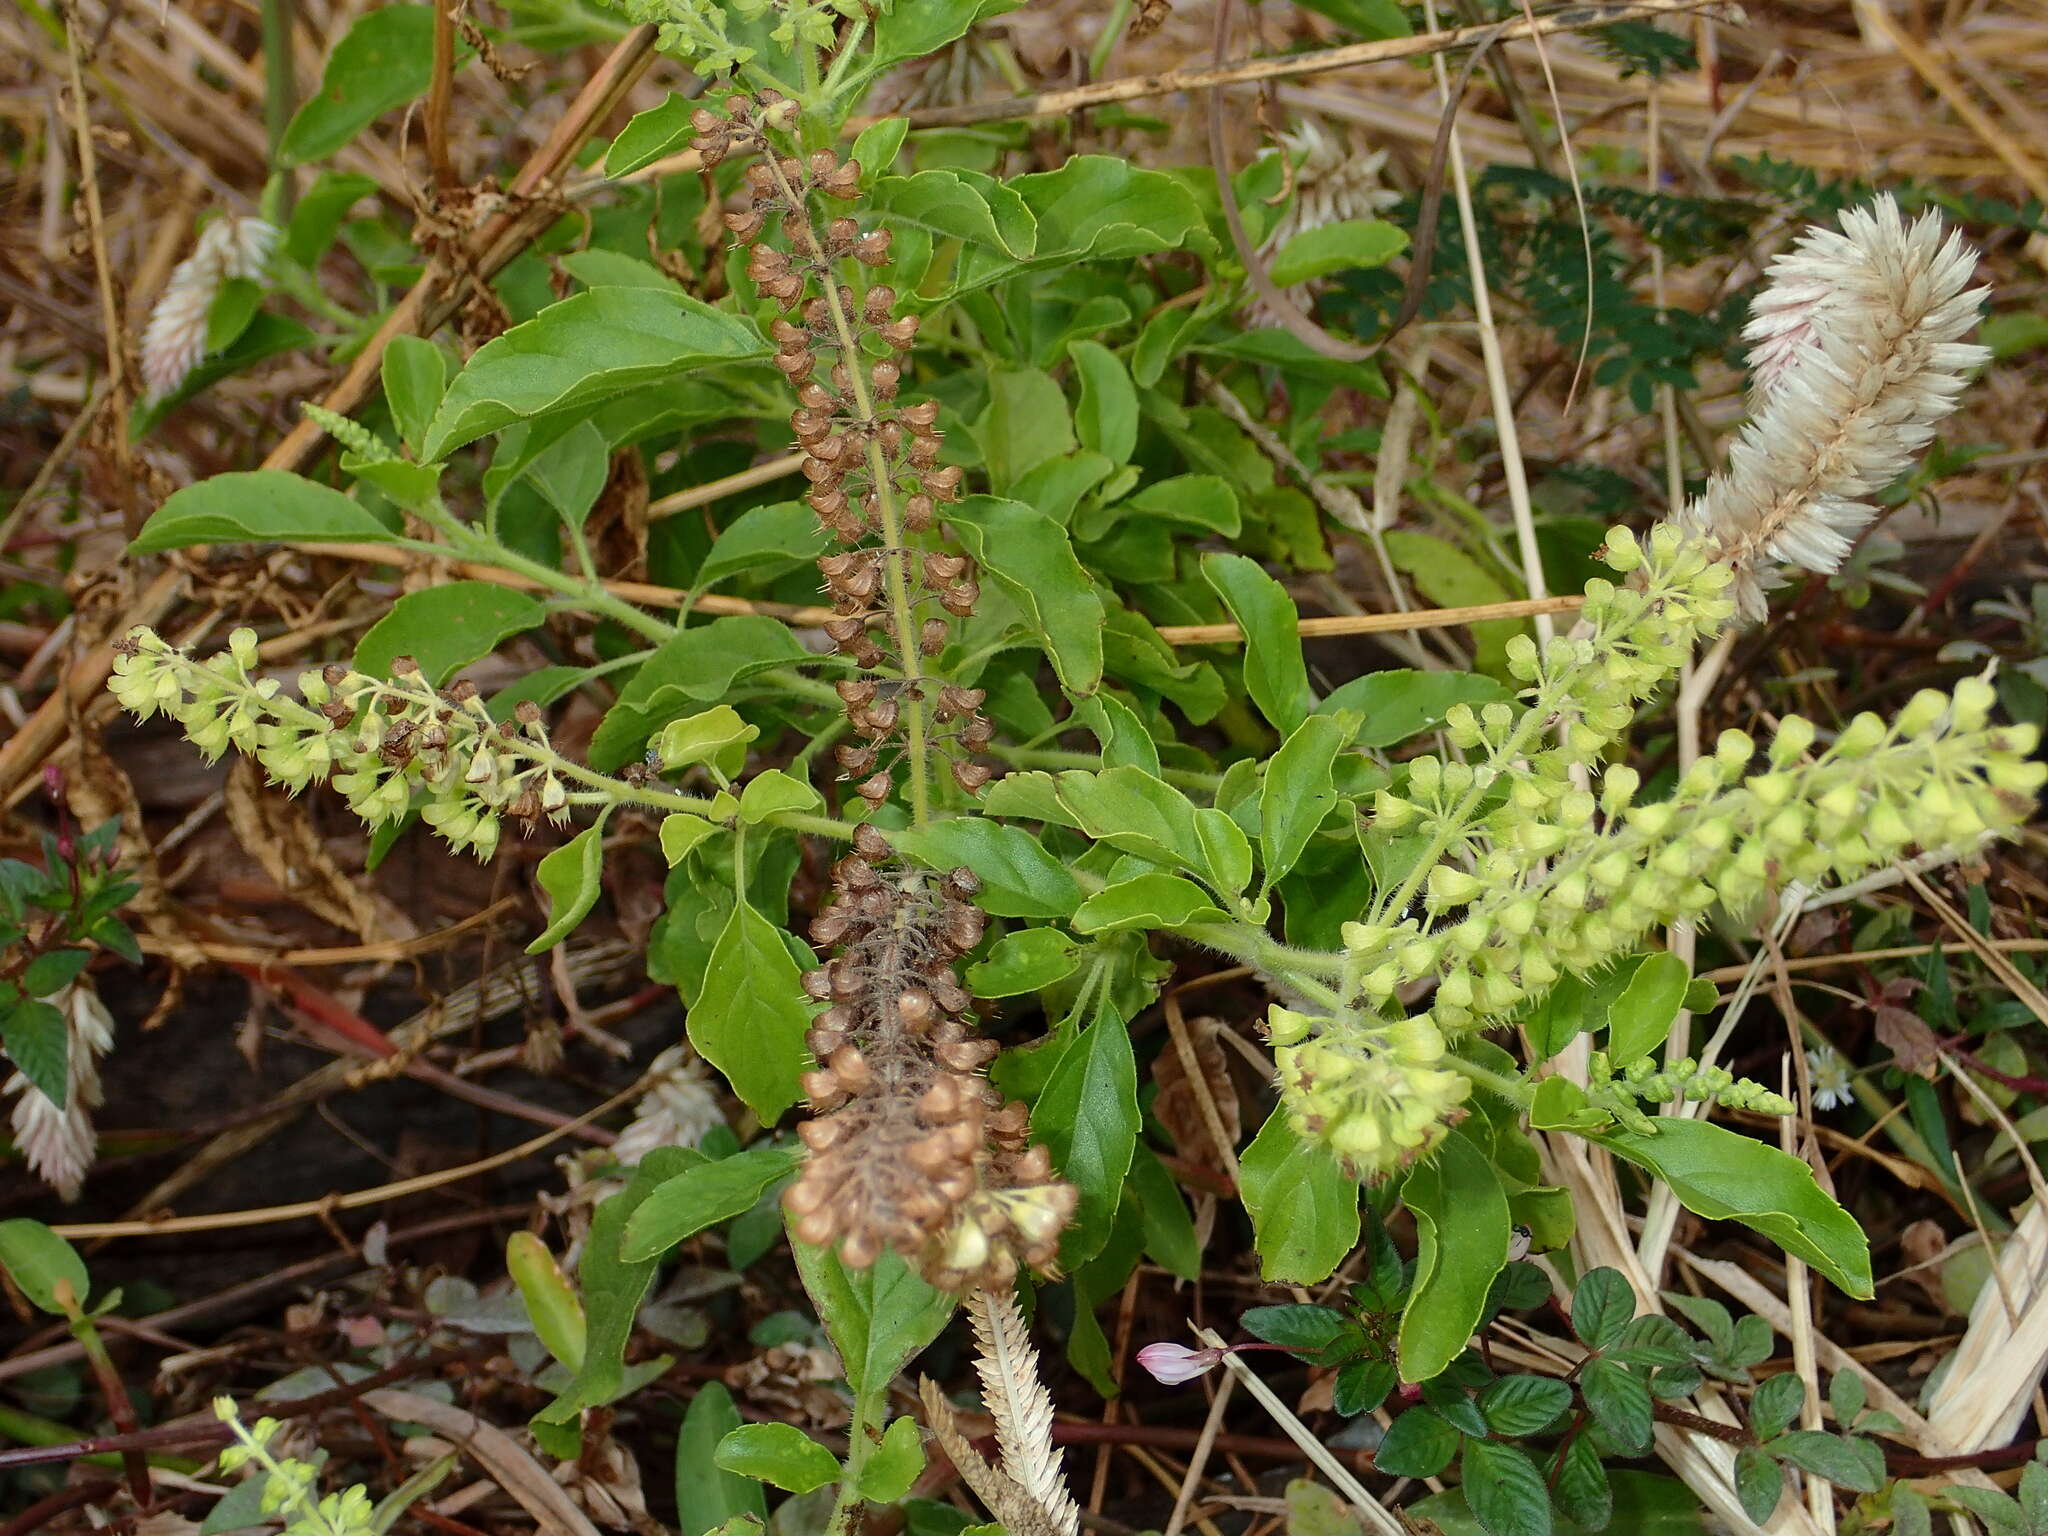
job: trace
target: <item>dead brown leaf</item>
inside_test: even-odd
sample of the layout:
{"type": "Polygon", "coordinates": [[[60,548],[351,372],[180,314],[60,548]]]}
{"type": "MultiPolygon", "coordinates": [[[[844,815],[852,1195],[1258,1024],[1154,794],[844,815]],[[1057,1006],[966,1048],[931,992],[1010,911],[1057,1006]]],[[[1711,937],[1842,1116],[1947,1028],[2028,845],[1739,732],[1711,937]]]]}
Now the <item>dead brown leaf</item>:
{"type": "MultiPolygon", "coordinates": [[[[1161,1050],[1153,1064],[1153,1075],[1159,1089],[1153,1111],[1182,1154],[1215,1167],[1229,1149],[1215,1149],[1196,1084],[1189,1078],[1179,1049],[1161,1050]]],[[[1219,1036],[1220,1020],[1209,1016],[1197,1016],[1185,1020],[1186,1034],[1202,1078],[1231,1149],[1235,1147],[1242,1130],[1239,1100],[1219,1036]]]]}
{"type": "Polygon", "coordinates": [[[1939,1043],[1932,1029],[1912,1011],[1885,1002],[1874,1007],[1875,1031],[1878,1041],[1891,1050],[1900,1069],[1926,1079],[1933,1079],[1939,1067],[1939,1043]]]}
{"type": "Polygon", "coordinates": [[[225,804],[230,824],[238,840],[278,886],[299,906],[370,943],[415,937],[417,930],[411,920],[382,898],[358,885],[333,859],[297,802],[265,783],[262,771],[253,758],[237,757],[225,785],[225,804]]]}

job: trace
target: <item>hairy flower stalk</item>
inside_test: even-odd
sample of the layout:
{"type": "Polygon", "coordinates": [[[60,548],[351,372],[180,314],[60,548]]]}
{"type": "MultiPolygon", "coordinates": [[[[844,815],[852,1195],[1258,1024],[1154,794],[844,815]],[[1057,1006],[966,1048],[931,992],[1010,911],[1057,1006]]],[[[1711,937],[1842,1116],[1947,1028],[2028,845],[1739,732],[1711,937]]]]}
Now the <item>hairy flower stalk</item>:
{"type": "MultiPolygon", "coordinates": [[[[891,236],[844,215],[815,221],[813,197],[845,203],[859,195],[860,167],[822,148],[804,159],[782,154],[769,135],[788,108],[767,92],[758,103],[740,95],[692,117],[706,164],[749,150],[746,207],[723,215],[760,291],[785,311],[770,327],[775,364],[798,393],[790,424],[803,453],[809,505],[844,548],[818,562],[835,612],[825,633],[862,673],[836,683],[855,740],[836,749],[840,768],[872,810],[893,797],[900,768],[914,826],[930,815],[929,754],[946,751],[955,784],[972,795],[992,776],[972,755],[992,739],[981,692],[932,677],[926,665],[949,641],[951,619],[970,616],[979,593],[969,561],[957,553],[912,544],[960,494],[962,470],[939,464],[938,403],[896,404],[918,318],[897,313],[897,295],[885,283],[867,287],[864,271],[887,262],[891,236]]],[[[845,1264],[864,1268],[893,1247],[944,1290],[1009,1289],[1020,1264],[1049,1271],[1077,1194],[1055,1178],[1046,1149],[1030,1145],[1026,1107],[1003,1099],[980,1073],[996,1047],[971,1037],[971,999],[955,965],[980,941],[986,918],[971,902],[979,883],[965,868],[941,876],[898,863],[885,836],[865,824],[834,871],[835,903],[812,923],[812,937],[839,953],[804,979],[812,998],[827,1004],[806,1037],[818,1065],[803,1081],[814,1117],[799,1130],[812,1155],[783,1199],[798,1238],[836,1246],[845,1264]]]]}
{"type": "Polygon", "coordinates": [[[1734,595],[1745,619],[1761,620],[1775,575],[1767,562],[1782,561],[1823,575],[1840,567],[1856,535],[1876,514],[1869,498],[1906,472],[1954,406],[1969,374],[1989,356],[1984,348],[1961,340],[1975,322],[1985,290],[1969,287],[1976,255],[1931,214],[1909,223],[1889,195],[1844,214],[1840,231],[1814,229],[1774,262],[1747,329],[1757,411],[1730,449],[1728,466],[1677,518],[1680,526],[1704,539],[1735,574],[1734,595]]]}

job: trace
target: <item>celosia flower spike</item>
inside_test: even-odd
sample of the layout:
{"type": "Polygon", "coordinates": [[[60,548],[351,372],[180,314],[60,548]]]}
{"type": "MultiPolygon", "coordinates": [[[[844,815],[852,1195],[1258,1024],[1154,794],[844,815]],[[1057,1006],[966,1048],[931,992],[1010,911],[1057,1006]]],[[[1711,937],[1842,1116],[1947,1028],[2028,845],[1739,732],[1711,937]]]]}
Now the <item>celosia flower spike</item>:
{"type": "Polygon", "coordinates": [[[176,267],[152,311],[141,342],[141,370],[150,399],[162,398],[176,390],[205,356],[208,316],[223,284],[230,278],[261,282],[280,237],[278,228],[262,219],[229,214],[214,221],[202,232],[191,255],[176,267]]]}
{"type": "Polygon", "coordinates": [[[1845,212],[1840,232],[1815,229],[1775,262],[1748,329],[1758,411],[1730,449],[1728,466],[1675,520],[1703,540],[1736,574],[1734,595],[1745,618],[1763,618],[1770,562],[1782,561],[1823,575],[1838,568],[1857,534],[1876,514],[1869,498],[1908,470],[1987,352],[1961,340],[1975,322],[1984,290],[1969,288],[1976,255],[1931,214],[1909,223],[1888,195],[1865,210],[1845,212]]]}

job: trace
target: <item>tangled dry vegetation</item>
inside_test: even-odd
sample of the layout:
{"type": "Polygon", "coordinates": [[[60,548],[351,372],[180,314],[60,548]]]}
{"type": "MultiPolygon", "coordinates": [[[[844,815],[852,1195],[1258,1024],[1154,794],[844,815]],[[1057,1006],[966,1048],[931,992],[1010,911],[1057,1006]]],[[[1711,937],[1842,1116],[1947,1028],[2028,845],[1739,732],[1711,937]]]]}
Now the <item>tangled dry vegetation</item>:
{"type": "MultiPolygon", "coordinates": [[[[394,337],[443,335],[465,355],[585,276],[572,261],[616,194],[588,153],[687,82],[643,28],[575,0],[463,8],[452,87],[387,111],[322,162],[353,191],[295,309],[324,342],[280,348],[165,410],[165,334],[204,332],[204,310],[151,325],[212,215],[219,285],[235,276],[234,222],[264,212],[278,134],[364,6],[341,0],[167,0],[160,6],[20,0],[0,16],[0,658],[0,854],[40,865],[112,821],[139,961],[101,960],[70,997],[72,1120],[17,1128],[5,1213],[48,1220],[88,1249],[95,1289],[125,1289],[95,1361],[22,1300],[0,1377],[6,1535],[89,1522],[175,1536],[210,1508],[211,1398],[292,1384],[276,1446],[327,1453],[384,1495],[455,1446],[469,1459],[404,1520],[439,1530],[705,1530],[684,1405],[720,1383],[739,1422],[798,1423],[838,1450],[861,1435],[771,1205],[688,1242],[623,1345],[628,1371],[667,1356],[566,1458],[514,1430],[544,1405],[543,1354],[506,1279],[505,1238],[529,1230],[573,1256],[618,1162],[759,1126],[684,1046],[676,989],[648,978],[668,867],[650,815],[611,824],[601,917],[544,956],[523,953],[550,919],[535,868],[561,839],[505,837],[484,864],[417,833],[388,850],[329,794],[288,797],[249,759],[206,763],[174,729],[127,724],[106,686],[118,639],[140,624],[204,653],[253,628],[255,669],[285,677],[347,656],[399,597],[477,574],[455,562],[336,543],[128,552],[145,519],[179,488],[252,467],[313,473],[332,448],[300,403],[350,416],[373,399],[394,337]],[[142,1404],[103,1409],[91,1370],[126,1380],[142,1404]],[[149,1448],[161,1498],[122,1502],[149,1448]]],[[[1622,252],[1637,294],[1704,315],[1748,287],[1839,179],[1940,189],[1984,251],[1993,359],[1945,430],[1936,470],[1908,479],[1835,577],[1801,577],[1759,622],[1710,652],[1634,745],[1644,778],[1790,712],[1836,722],[2001,664],[2000,704],[2019,720],[2048,718],[2046,237],[1996,213],[2048,203],[2048,13],[2026,0],[1853,6],[1773,0],[1738,13],[1661,9],[1700,67],[1653,79],[1569,31],[1499,43],[1475,67],[1456,119],[1465,167],[1646,183],[1697,202],[1776,197],[1732,260],[1673,266],[1646,240],[1622,252]]],[[[2043,836],[2033,827],[1960,869],[1912,869],[1776,915],[1757,935],[1676,935],[1739,1029],[1728,1062],[1800,1107],[1788,1120],[1728,1113],[1806,1160],[1871,1235],[1876,1297],[1852,1301],[1750,1232],[1650,1201],[1601,1155],[1567,1170],[1582,1270],[1665,1253],[1677,1313],[1715,1301],[1770,1325],[1758,1377],[1850,1378],[1900,1426],[1882,1447],[1891,1477],[2010,1488],[2048,1430],[2048,1196],[2032,1151],[2048,1131],[2043,836]]],[[[1231,417],[1318,506],[1333,558],[1286,572],[1319,677],[1471,661],[1487,633],[1404,618],[1359,520],[1380,533],[1468,518],[1504,529],[1531,487],[1567,545],[1613,501],[1662,514],[1670,463],[1716,466],[1749,406],[1733,350],[1683,390],[1582,367],[1577,337],[1524,292],[1482,334],[1464,309],[1427,313],[1392,349],[1413,390],[1327,401],[1328,452],[1310,477],[1285,440],[1283,390],[1261,417],[1187,358],[1189,397],[1231,417]],[[1511,387],[1518,439],[1498,428],[1494,372],[1511,387]]],[[[1242,1142],[1273,1102],[1262,993],[1241,967],[1178,950],[1162,1002],[1134,1018],[1158,1163],[1191,1205],[1197,1279],[1148,1259],[1106,1295],[1069,1287],[1039,1317],[1055,1442],[1089,1529],[1324,1536],[1356,1517],[1303,1496],[1304,1453],[1226,1372],[1176,1389],[1137,1369],[1136,1349],[1289,1297],[1261,1280],[1236,1203],[1242,1142]]],[[[788,911],[841,955],[812,973],[811,1161],[788,1197],[796,1233],[819,1243],[882,1227],[909,1250],[944,1239],[953,1282],[1051,1264],[1072,1199],[1015,1103],[975,1074],[1041,1029],[1009,1018],[983,1036],[955,968],[983,939],[972,886],[949,875],[914,890],[879,837],[842,862],[816,847],[787,869],[788,911]],[[936,1055],[909,1064],[925,1118],[897,1124],[862,1095],[912,1025],[936,1055]],[[843,1006],[878,968],[903,982],[900,1020],[843,1006]],[[967,1236],[944,1223],[970,1198],[986,1216],[967,1236]]],[[[1091,151],[1163,166],[1208,163],[1204,112],[1181,75],[1211,61],[1211,5],[1144,0],[1145,27],[1091,58],[1111,6],[1039,0],[884,82],[869,109],[980,134],[1013,174],[1091,151]],[[977,105],[1036,94],[1050,111],[1001,136],[977,105]]],[[[581,535],[614,595],[666,613],[686,604],[661,562],[686,525],[708,539],[743,495],[804,473],[819,515],[861,532],[863,480],[822,408],[798,455],[761,455],[747,434],[611,462],[581,535]]],[[[1441,125],[1438,79],[1393,59],[1338,69],[1279,68],[1228,95],[1232,163],[1283,142],[1340,218],[1392,207],[1427,183],[1441,125]]],[[[846,617],[894,568],[860,552],[829,556],[827,604],[703,596],[698,614],[765,615],[911,675],[947,634],[878,634],[846,617]]],[[[1263,1372],[1344,1473],[1369,1473],[1379,1425],[1335,1413],[1336,1371],[1293,1359],[1263,1372]]],[[[549,666],[609,659],[592,626],[557,620],[464,669],[485,696],[549,666]]],[[[873,803],[889,798],[897,705],[855,681],[837,759],[873,803]]],[[[1329,17],[1272,2],[1252,9],[1239,54],[1292,60],[1344,42],[1329,17]]],[[[1562,1316],[1537,1310],[1491,1331],[1499,1366],[1554,1373],[1578,1357],[1562,1316]]],[[[969,1507],[955,1468],[941,1460],[869,1527],[952,1532],[936,1505],[969,1507]]],[[[768,181],[757,200],[684,209],[698,241],[756,237],[794,194],[768,181]]],[[[1721,1425],[1658,1424],[1653,1464],[1701,1486],[1734,1415],[1721,1425]]],[[[958,787],[987,779],[982,691],[948,688],[932,722],[958,734],[958,787]]],[[[1769,1530],[1901,1529],[1814,1481],[1769,1530]]],[[[889,443],[944,502],[961,472],[934,469],[936,407],[909,406],[889,443]]],[[[605,710],[584,691],[552,707],[547,750],[582,761],[605,710]]],[[[975,610],[965,562],[934,554],[915,575],[949,617],[975,610]]],[[[692,267],[678,236],[639,253],[659,274],[716,299],[729,273],[692,267]]],[[[792,307],[783,372],[815,392],[824,327],[792,307]]],[[[947,1390],[970,1379],[964,1326],[922,1359],[947,1390]]],[[[909,330],[875,289],[863,320],[907,354],[909,330]]],[[[801,294],[784,257],[759,245],[750,279],[801,294]]],[[[1324,320],[1365,318],[1368,297],[1331,289],[1324,320]]],[[[1193,656],[1217,626],[1161,627],[1193,656]]],[[[946,1450],[995,1430],[964,1410],[946,1450]]]]}

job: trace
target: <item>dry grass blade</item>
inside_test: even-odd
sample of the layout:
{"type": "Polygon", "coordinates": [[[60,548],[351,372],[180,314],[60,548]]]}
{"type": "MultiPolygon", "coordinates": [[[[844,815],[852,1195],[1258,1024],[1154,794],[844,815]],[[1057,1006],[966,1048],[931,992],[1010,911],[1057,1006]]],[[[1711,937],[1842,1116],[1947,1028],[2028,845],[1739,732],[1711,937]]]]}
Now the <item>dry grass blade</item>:
{"type": "Polygon", "coordinates": [[[598,1529],[538,1462],[506,1433],[463,1410],[411,1392],[394,1389],[381,1389],[363,1394],[362,1403],[393,1420],[420,1423],[463,1449],[528,1511],[546,1536],[599,1536],[598,1529]]]}

